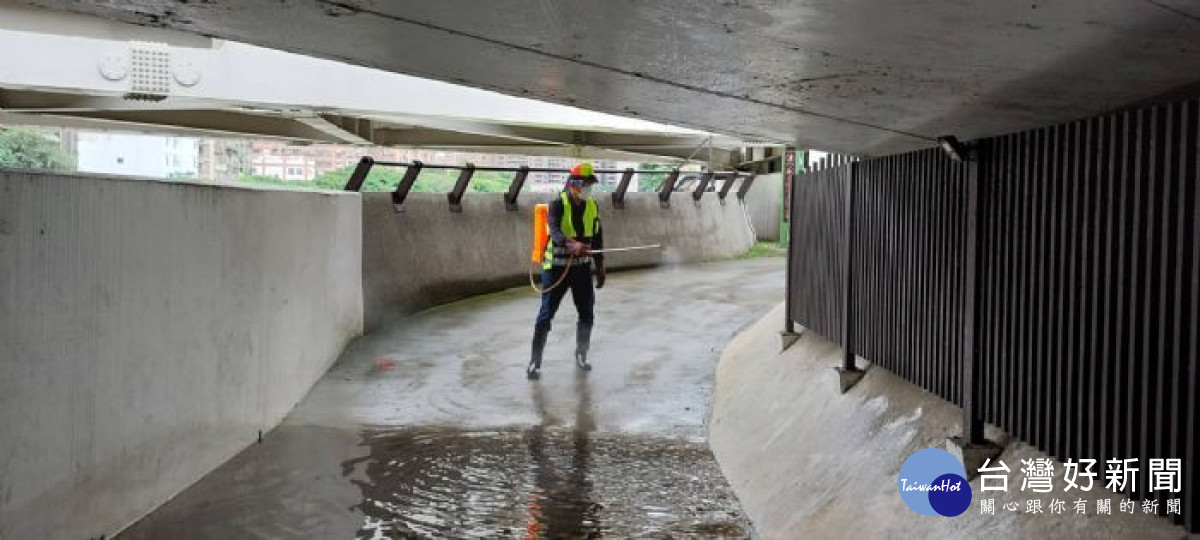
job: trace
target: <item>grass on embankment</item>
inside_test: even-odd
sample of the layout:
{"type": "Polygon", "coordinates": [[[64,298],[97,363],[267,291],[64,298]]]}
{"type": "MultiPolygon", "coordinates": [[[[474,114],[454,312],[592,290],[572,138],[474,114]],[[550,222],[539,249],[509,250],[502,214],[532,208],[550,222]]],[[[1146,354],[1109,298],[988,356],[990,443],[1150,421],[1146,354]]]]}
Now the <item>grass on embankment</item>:
{"type": "Polygon", "coordinates": [[[787,255],[787,250],[773,243],[765,242],[757,242],[746,252],[735,257],[738,260],[759,258],[764,257],[783,257],[787,255]]]}

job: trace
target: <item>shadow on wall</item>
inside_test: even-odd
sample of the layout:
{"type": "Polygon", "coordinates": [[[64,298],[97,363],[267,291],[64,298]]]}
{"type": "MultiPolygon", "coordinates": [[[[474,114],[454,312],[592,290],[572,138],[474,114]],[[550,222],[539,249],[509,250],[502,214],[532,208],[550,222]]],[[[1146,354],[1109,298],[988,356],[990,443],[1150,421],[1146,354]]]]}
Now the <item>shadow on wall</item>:
{"type": "MultiPolygon", "coordinates": [[[[502,194],[465,194],[462,213],[451,213],[444,194],[409,194],[402,213],[394,210],[389,193],[363,193],[363,284],[366,329],[380,327],[384,322],[438,304],[527,283],[529,279],[533,205],[550,200],[550,195],[524,195],[517,211],[506,211],[502,194]]],[[[707,196],[696,204],[689,193],[673,193],[670,209],[660,208],[657,193],[628,193],[623,210],[614,209],[607,197],[598,197],[606,246],[617,247],[660,243],[664,249],[609,254],[607,267],[614,270],[731,258],[745,252],[755,243],[742,206],[732,195],[723,205],[715,196],[707,196]]]]}

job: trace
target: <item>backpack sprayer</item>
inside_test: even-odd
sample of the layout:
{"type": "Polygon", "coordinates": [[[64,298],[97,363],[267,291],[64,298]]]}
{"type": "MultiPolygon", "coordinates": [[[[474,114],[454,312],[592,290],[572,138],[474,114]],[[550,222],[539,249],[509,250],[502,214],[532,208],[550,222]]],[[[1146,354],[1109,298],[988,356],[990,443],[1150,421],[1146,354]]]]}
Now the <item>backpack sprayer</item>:
{"type": "MultiPolygon", "coordinates": [[[[575,256],[571,255],[568,259],[562,275],[556,282],[544,289],[539,289],[534,278],[535,267],[540,270],[543,264],[546,247],[549,241],[548,219],[549,205],[542,203],[535,205],[533,215],[533,238],[531,256],[531,263],[529,275],[531,287],[538,293],[545,293],[557,287],[563,282],[570,271],[575,256]]],[[[661,248],[660,244],[593,250],[589,250],[590,254],[620,252],[661,248]]]]}

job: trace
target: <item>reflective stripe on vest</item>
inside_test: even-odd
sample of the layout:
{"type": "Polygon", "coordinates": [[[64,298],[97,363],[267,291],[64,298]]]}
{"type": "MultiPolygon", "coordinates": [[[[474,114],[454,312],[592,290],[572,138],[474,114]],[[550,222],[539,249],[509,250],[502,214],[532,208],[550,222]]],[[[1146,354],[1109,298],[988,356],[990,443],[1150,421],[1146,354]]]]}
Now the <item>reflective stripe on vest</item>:
{"type": "MultiPolygon", "coordinates": [[[[598,205],[594,199],[590,198],[585,202],[583,221],[584,230],[581,238],[592,239],[600,228],[600,223],[598,213],[598,205]]],[[[555,246],[553,240],[547,243],[543,259],[543,269],[549,269],[553,266],[565,266],[569,255],[569,250],[564,246],[555,246]]],[[[575,238],[581,236],[576,234],[573,222],[573,212],[568,193],[564,192],[559,193],[563,206],[563,214],[560,221],[560,226],[564,235],[568,238],[575,238]]],[[[591,262],[591,257],[576,258],[575,264],[587,264],[591,262]]],[[[550,235],[549,226],[547,222],[547,234],[550,235]]]]}

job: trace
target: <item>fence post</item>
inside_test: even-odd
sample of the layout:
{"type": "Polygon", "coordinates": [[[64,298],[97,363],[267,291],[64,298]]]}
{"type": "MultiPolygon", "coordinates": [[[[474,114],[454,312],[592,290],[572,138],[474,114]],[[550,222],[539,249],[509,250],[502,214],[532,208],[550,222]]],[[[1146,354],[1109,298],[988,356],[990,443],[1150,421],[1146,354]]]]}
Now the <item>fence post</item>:
{"type": "MultiPolygon", "coordinates": [[[[795,243],[795,235],[789,231],[788,238],[785,286],[785,300],[784,327],[780,333],[781,339],[781,350],[785,350],[798,341],[800,335],[796,330],[792,314],[794,301],[793,294],[795,286],[794,281],[796,277],[793,272],[796,258],[800,255],[796,252],[795,243]]],[[[754,172],[744,179],[739,196],[740,200],[755,177],[754,172]]],[[[794,212],[798,190],[793,187],[787,197],[792,197],[792,201],[785,203],[790,205],[794,212]]],[[[781,223],[781,235],[784,224],[790,228],[794,222],[794,218],[781,223]]],[[[801,177],[796,177],[795,181],[800,181],[801,177]]]]}
{"type": "Polygon", "coordinates": [[[744,201],[746,195],[751,188],[756,177],[756,173],[750,173],[748,176],[744,177],[743,181],[741,185],[737,194],[738,201],[744,201]]]}
{"type": "Polygon", "coordinates": [[[670,208],[670,198],[673,191],[680,172],[679,169],[673,169],[664,181],[659,192],[660,207],[664,209],[670,208]]]}
{"type": "Polygon", "coordinates": [[[422,169],[423,163],[414,159],[406,170],[401,180],[392,194],[393,207],[395,212],[403,212],[403,205],[410,191],[422,169]]]}
{"type": "Polygon", "coordinates": [[[693,202],[699,203],[703,195],[714,175],[714,173],[710,170],[702,174],[698,185],[692,194],[693,202]]]}
{"type": "Polygon", "coordinates": [[[522,166],[516,172],[507,192],[504,197],[507,211],[514,211],[518,210],[517,199],[529,172],[529,166],[522,166]]]}
{"type": "Polygon", "coordinates": [[[634,169],[628,168],[623,171],[622,177],[615,191],[611,194],[612,204],[615,209],[624,209],[624,198],[629,186],[632,177],[634,173],[634,169]]]}
{"type": "Polygon", "coordinates": [[[359,191],[374,163],[373,157],[367,156],[363,156],[360,160],[344,188],[345,191],[351,191],[355,192],[359,191]]]}
{"type": "Polygon", "coordinates": [[[461,200],[475,171],[475,166],[468,162],[461,171],[452,192],[448,193],[447,196],[451,212],[462,212],[461,200]]]}
{"type": "Polygon", "coordinates": [[[979,318],[977,312],[980,289],[979,281],[982,225],[982,214],[986,208],[987,180],[981,179],[980,162],[988,158],[986,141],[970,147],[965,162],[967,169],[967,214],[964,253],[964,290],[962,338],[962,382],[963,423],[961,436],[951,438],[950,449],[963,463],[968,480],[973,478],[986,461],[997,457],[1003,449],[986,439],[984,432],[985,423],[981,416],[979,394],[981,387],[980,375],[976,369],[978,360],[978,350],[977,343],[979,318]]]}
{"type": "Polygon", "coordinates": [[[727,176],[724,183],[718,193],[718,197],[721,204],[724,205],[726,197],[732,186],[740,177],[736,170],[727,176]]]}
{"type": "Polygon", "coordinates": [[[861,380],[866,372],[856,367],[854,345],[854,333],[853,310],[855,250],[854,240],[855,202],[855,193],[858,177],[859,163],[854,160],[845,165],[847,177],[845,195],[845,221],[844,225],[846,257],[846,265],[843,272],[844,283],[843,298],[843,365],[838,369],[841,392],[845,393],[861,380]]]}

